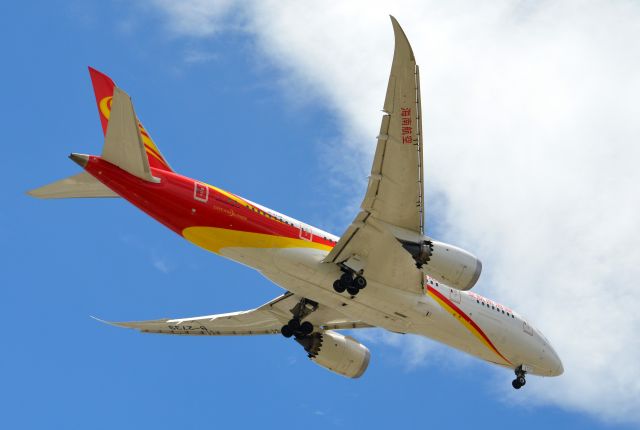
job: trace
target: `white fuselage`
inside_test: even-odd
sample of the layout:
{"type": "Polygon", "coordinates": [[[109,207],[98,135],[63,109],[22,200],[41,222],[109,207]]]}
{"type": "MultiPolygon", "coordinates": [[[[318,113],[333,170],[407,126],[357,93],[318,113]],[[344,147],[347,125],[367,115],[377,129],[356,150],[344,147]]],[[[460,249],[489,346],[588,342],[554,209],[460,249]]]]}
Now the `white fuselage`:
{"type": "MultiPolygon", "coordinates": [[[[221,251],[222,255],[256,269],[269,279],[287,290],[336,310],[352,320],[356,320],[397,333],[410,333],[425,336],[492,363],[513,369],[521,366],[528,373],[544,376],[556,376],[564,372],[561,361],[545,337],[522,317],[508,308],[472,292],[456,290],[425,276],[423,282],[423,294],[416,294],[383,285],[368,277],[366,290],[354,297],[336,293],[331,285],[342,274],[336,265],[321,262],[328,252],[310,248],[226,248],[221,251]]],[[[336,237],[328,233],[313,229],[319,234],[336,237]]]]}

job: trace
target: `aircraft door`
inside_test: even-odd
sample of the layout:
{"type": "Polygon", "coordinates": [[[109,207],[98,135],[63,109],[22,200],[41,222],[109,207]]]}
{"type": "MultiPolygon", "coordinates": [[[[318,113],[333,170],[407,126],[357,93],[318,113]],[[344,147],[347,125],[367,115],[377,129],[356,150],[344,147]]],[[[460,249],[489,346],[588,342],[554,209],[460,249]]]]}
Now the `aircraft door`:
{"type": "Polygon", "coordinates": [[[313,235],[310,229],[302,225],[300,225],[300,228],[299,235],[301,239],[309,241],[312,241],[313,235]]]}
{"type": "Polygon", "coordinates": [[[208,201],[209,195],[209,190],[208,186],[205,185],[196,181],[194,181],[194,199],[199,201],[205,203],[208,201]]]}
{"type": "Polygon", "coordinates": [[[453,302],[458,303],[462,302],[461,301],[461,294],[459,290],[450,288],[450,298],[453,302]]]}
{"type": "Polygon", "coordinates": [[[525,321],[523,323],[523,331],[528,334],[532,336],[533,334],[533,330],[531,326],[525,321]]]}

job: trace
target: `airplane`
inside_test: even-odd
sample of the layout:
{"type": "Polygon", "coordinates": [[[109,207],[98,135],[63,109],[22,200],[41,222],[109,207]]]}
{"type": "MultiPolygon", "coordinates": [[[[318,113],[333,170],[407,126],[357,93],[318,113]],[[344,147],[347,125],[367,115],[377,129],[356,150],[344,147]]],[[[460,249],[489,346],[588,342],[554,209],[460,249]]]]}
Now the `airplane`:
{"type": "Polygon", "coordinates": [[[89,67],[104,136],[102,155],[72,153],[69,158],[83,168],[83,172],[28,192],[38,198],[124,198],[154,219],[201,248],[253,268],[287,292],[263,305],[250,310],[205,316],[125,322],[103,322],[148,333],[203,336],[280,334],[299,343],[313,362],[340,375],[356,379],[365,373],[370,361],[370,349],[340,331],[376,327],[398,333],[424,336],[516,373],[511,385],[517,390],[526,384],[526,374],[550,377],[563,374],[563,364],[547,338],[524,317],[512,309],[469,290],[477,283],[483,267],[479,259],[468,251],[425,235],[424,217],[423,137],[419,71],[410,43],[395,17],[391,18],[396,43],[371,173],[359,212],[341,237],[334,235],[212,185],[182,175],[173,170],[136,115],[130,97],[106,75],[89,67]]]}

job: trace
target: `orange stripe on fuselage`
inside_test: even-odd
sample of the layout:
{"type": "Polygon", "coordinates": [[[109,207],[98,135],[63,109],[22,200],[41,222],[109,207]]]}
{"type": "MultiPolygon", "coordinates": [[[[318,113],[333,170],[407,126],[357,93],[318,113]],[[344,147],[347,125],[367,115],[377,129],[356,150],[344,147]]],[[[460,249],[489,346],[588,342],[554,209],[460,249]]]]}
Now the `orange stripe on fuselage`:
{"type": "Polygon", "coordinates": [[[427,293],[437,302],[466,328],[488,348],[494,352],[503,360],[510,365],[512,364],[509,360],[502,355],[484,332],[468,315],[436,289],[428,285],[427,293]]]}

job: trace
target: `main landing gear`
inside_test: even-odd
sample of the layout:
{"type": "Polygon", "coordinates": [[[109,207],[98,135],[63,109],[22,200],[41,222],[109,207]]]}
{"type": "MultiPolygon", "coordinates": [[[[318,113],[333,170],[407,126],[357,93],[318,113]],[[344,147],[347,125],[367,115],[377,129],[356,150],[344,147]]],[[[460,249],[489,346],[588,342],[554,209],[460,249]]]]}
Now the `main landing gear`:
{"type": "Polygon", "coordinates": [[[281,333],[284,337],[289,338],[295,335],[296,339],[305,337],[313,333],[314,327],[312,323],[308,321],[300,322],[318,308],[318,303],[303,297],[290,311],[294,317],[291,320],[281,328],[281,333]]]}
{"type": "Polygon", "coordinates": [[[512,381],[512,385],[514,389],[519,389],[525,385],[526,383],[525,375],[526,373],[522,368],[522,366],[518,366],[515,370],[515,372],[516,378],[512,381]]]}
{"type": "Polygon", "coordinates": [[[293,318],[285,325],[281,329],[281,333],[285,338],[289,338],[295,335],[297,337],[303,337],[308,335],[312,333],[314,329],[313,324],[308,321],[302,322],[297,318],[293,318]]]}
{"type": "Polygon", "coordinates": [[[343,273],[340,278],[333,283],[333,287],[336,292],[341,293],[346,291],[349,295],[353,296],[357,295],[360,290],[365,288],[367,284],[366,279],[360,274],[353,271],[347,268],[342,267],[343,273]]]}

